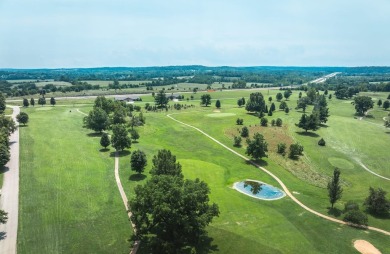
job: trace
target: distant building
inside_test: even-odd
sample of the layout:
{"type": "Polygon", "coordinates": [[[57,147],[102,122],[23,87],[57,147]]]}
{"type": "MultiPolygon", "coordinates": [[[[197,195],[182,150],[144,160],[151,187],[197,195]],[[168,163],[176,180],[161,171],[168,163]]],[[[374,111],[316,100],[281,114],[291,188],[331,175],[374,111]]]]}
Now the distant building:
{"type": "Polygon", "coordinates": [[[136,101],[141,101],[143,100],[139,97],[141,96],[133,95],[129,95],[125,96],[115,96],[114,99],[116,101],[124,101],[130,103],[136,101]]]}

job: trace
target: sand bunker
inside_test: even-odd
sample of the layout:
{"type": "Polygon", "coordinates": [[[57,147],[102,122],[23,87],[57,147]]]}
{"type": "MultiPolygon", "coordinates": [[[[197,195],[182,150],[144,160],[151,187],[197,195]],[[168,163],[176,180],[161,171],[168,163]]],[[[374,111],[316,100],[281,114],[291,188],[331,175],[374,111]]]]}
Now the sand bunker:
{"type": "Polygon", "coordinates": [[[364,240],[358,240],[354,241],[354,246],[360,253],[365,254],[381,254],[381,252],[377,249],[370,243],[364,240]]]}

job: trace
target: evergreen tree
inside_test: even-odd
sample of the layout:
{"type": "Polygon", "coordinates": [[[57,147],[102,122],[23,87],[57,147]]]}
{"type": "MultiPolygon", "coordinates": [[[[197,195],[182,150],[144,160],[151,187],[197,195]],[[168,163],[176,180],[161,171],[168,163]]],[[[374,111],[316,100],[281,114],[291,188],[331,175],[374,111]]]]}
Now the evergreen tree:
{"type": "Polygon", "coordinates": [[[221,108],[221,104],[220,100],[217,100],[215,105],[217,109],[218,107],[218,109],[221,108]]]}
{"type": "Polygon", "coordinates": [[[6,100],[4,94],[0,92],[0,113],[3,113],[5,111],[6,107],[6,100]]]}
{"type": "Polygon", "coordinates": [[[50,103],[53,107],[56,103],[56,101],[54,97],[51,97],[50,102],[50,103]]]}
{"type": "Polygon", "coordinates": [[[31,98],[30,100],[30,104],[34,107],[35,106],[35,102],[34,98],[31,98]]]}
{"type": "Polygon", "coordinates": [[[24,98],[23,101],[23,105],[24,107],[28,107],[29,106],[29,102],[28,99],[24,98]]]}
{"type": "Polygon", "coordinates": [[[305,114],[303,114],[298,124],[295,125],[303,129],[307,132],[309,130],[311,130],[316,131],[319,127],[319,119],[317,114],[312,114],[309,116],[308,116],[305,114]]]}
{"type": "Polygon", "coordinates": [[[378,107],[381,107],[382,103],[382,100],[380,98],[377,103],[378,107]]]}

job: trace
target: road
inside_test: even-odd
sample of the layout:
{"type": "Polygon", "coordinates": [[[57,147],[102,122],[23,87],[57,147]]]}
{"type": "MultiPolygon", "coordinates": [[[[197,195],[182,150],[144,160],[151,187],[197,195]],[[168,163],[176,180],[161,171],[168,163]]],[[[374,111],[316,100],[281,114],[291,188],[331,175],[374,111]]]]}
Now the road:
{"type": "Polygon", "coordinates": [[[336,72],[329,74],[325,76],[321,77],[310,82],[308,83],[321,83],[325,82],[328,78],[331,78],[341,73],[342,72],[336,72]]]}
{"type": "MultiPolygon", "coordinates": [[[[0,253],[13,254],[17,253],[17,240],[18,218],[18,212],[19,180],[19,128],[17,128],[15,132],[10,136],[10,152],[11,156],[10,160],[6,165],[6,172],[4,173],[4,177],[0,200],[0,207],[8,213],[8,220],[6,224],[0,225],[0,233],[2,236],[0,242],[0,253]]],[[[20,111],[19,107],[13,107],[13,112],[12,116],[16,123],[16,116],[20,111]]]]}

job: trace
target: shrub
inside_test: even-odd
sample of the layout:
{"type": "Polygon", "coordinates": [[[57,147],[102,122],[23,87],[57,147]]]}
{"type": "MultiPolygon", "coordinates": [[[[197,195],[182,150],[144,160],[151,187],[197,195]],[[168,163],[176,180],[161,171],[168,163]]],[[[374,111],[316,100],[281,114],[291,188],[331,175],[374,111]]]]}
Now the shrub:
{"type": "Polygon", "coordinates": [[[275,126],[276,122],[274,119],[272,119],[271,124],[273,126],[275,126]]]}
{"type": "Polygon", "coordinates": [[[297,157],[297,156],[302,155],[303,151],[303,146],[298,143],[294,143],[296,144],[291,144],[289,150],[290,150],[289,153],[289,158],[294,159],[298,158],[297,157]]]}
{"type": "Polygon", "coordinates": [[[234,144],[232,144],[236,147],[240,147],[241,145],[242,138],[239,136],[234,136],[234,144]]]}
{"type": "Polygon", "coordinates": [[[289,108],[287,106],[284,110],[284,111],[287,115],[289,112],[289,108]]]}
{"type": "Polygon", "coordinates": [[[263,117],[264,118],[261,118],[260,122],[261,126],[262,126],[266,127],[268,124],[268,119],[263,117]]]}
{"type": "Polygon", "coordinates": [[[283,122],[282,119],[278,118],[277,117],[276,124],[278,127],[281,127],[283,122]]]}
{"type": "Polygon", "coordinates": [[[324,139],[322,138],[318,141],[318,145],[323,146],[325,146],[326,143],[324,139]]]}
{"type": "Polygon", "coordinates": [[[390,209],[390,201],[387,200],[386,197],[387,192],[385,191],[381,188],[379,188],[376,190],[370,186],[369,191],[369,195],[366,199],[364,203],[367,209],[370,213],[378,215],[383,214],[388,214],[388,213],[390,209]]]}
{"type": "Polygon", "coordinates": [[[271,110],[270,109],[267,115],[269,116],[272,116],[273,114],[271,110]]]}
{"type": "Polygon", "coordinates": [[[241,137],[245,137],[244,138],[249,136],[249,131],[247,127],[245,126],[244,126],[241,131],[241,137]]]}
{"type": "Polygon", "coordinates": [[[343,220],[350,223],[355,224],[366,227],[368,224],[368,218],[366,214],[358,210],[351,210],[346,213],[344,218],[343,220]]]}
{"type": "Polygon", "coordinates": [[[284,157],[286,150],[286,144],[284,143],[279,143],[277,146],[277,153],[282,154],[284,157]]]}
{"type": "Polygon", "coordinates": [[[236,123],[238,125],[242,125],[244,120],[239,118],[237,118],[236,123]]]}

